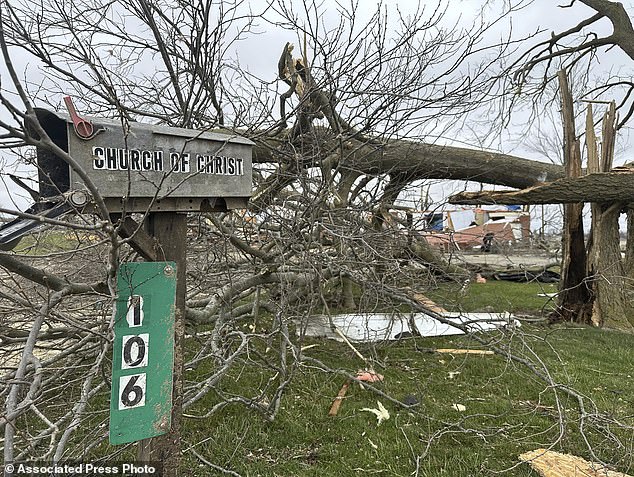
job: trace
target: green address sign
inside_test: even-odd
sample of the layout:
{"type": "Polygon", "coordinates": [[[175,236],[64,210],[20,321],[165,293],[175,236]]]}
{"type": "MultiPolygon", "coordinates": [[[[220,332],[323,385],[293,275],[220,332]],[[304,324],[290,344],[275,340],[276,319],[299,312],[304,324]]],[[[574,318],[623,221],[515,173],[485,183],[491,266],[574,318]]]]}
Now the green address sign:
{"type": "Polygon", "coordinates": [[[142,262],[123,264],[120,268],[117,281],[118,293],[114,331],[109,440],[114,445],[132,442],[164,434],[169,431],[171,422],[176,282],[176,267],[174,262],[142,262]]]}

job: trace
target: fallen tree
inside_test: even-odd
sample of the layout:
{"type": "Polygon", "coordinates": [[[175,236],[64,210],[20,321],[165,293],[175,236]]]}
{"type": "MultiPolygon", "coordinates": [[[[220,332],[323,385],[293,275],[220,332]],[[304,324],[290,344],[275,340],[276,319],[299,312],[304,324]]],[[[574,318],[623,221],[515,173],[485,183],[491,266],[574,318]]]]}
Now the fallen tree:
{"type": "MultiPolygon", "coordinates": [[[[628,210],[633,199],[634,171],[629,165],[612,170],[617,119],[615,103],[611,102],[602,120],[603,135],[600,149],[595,135],[592,104],[588,105],[586,115],[586,144],[589,174],[582,175],[580,141],[575,132],[573,100],[565,73],[560,70],[559,75],[564,133],[564,162],[566,170],[566,178],[516,191],[494,191],[464,192],[450,197],[450,202],[457,204],[535,204],[564,203],[564,226],[562,242],[562,278],[558,300],[558,309],[553,313],[554,319],[630,330],[634,328],[631,301],[632,287],[630,281],[632,275],[631,262],[622,258],[620,245],[619,215],[628,210]],[[584,243],[583,202],[591,202],[592,223],[588,241],[584,243]]],[[[634,243],[628,239],[626,257],[631,257],[634,243]]]]}
{"type": "MultiPolygon", "coordinates": [[[[405,237],[389,210],[416,180],[447,178],[523,187],[562,177],[562,168],[497,153],[428,143],[427,125],[450,122],[489,99],[493,63],[505,56],[505,48],[492,47],[495,59],[469,66],[469,77],[457,68],[482,51],[479,42],[487,27],[465,31],[440,28],[441,9],[426,17],[421,10],[390,24],[380,9],[361,26],[355,13],[341,12],[341,25],[326,34],[317,28],[323,13],[309,4],[305,24],[282,1],[268,20],[283,32],[307,37],[300,59],[290,57],[288,44],[283,50],[278,82],[260,80],[225,57],[231,46],[248,33],[260,15],[242,10],[239,2],[169,3],[127,0],[106,5],[91,1],[69,11],[59,2],[0,4],[5,65],[12,69],[10,47],[35,57],[47,74],[38,90],[30,94],[13,68],[12,78],[20,99],[0,91],[9,119],[0,123],[5,147],[32,145],[52,148],[45,138],[30,137],[27,127],[38,123],[30,108],[34,101],[57,110],[60,96],[73,86],[81,113],[118,118],[123,135],[132,120],[205,130],[220,128],[250,137],[255,143],[254,195],[248,210],[220,215],[197,214],[190,218],[187,307],[190,354],[184,364],[187,374],[183,406],[203,419],[238,404],[274,421],[293,376],[304,367],[301,327],[308,317],[341,309],[401,311],[402,305],[425,310],[404,297],[433,286],[439,277],[463,276],[462,266],[440,260],[419,237],[405,237]],[[258,378],[237,396],[230,383],[246,369],[258,378]]],[[[156,244],[149,240],[132,250],[127,246],[140,232],[144,216],[116,218],[103,211],[65,219],[21,248],[18,255],[2,254],[2,318],[11,325],[2,338],[4,363],[1,394],[11,405],[2,422],[5,433],[5,460],[95,456],[102,448],[103,407],[109,385],[106,375],[112,330],[111,306],[117,295],[110,285],[120,262],[152,257],[156,244]],[[67,397],[73,403],[62,412],[49,405],[67,397]]],[[[36,168],[32,156],[24,154],[24,162],[36,168]]],[[[198,444],[181,437],[192,448],[198,444]]],[[[67,164],[73,158],[60,155],[67,164]]]]}

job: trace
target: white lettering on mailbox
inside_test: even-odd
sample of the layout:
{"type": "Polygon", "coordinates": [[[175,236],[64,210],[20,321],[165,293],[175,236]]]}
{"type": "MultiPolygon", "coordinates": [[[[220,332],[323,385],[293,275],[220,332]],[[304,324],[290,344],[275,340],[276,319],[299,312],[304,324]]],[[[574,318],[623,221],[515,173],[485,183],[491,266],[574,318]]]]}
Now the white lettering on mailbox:
{"type": "Polygon", "coordinates": [[[173,152],[165,153],[161,150],[144,150],[94,146],[92,150],[93,157],[92,164],[94,170],[121,171],[147,171],[181,173],[194,173],[210,175],[233,176],[244,176],[244,159],[236,157],[183,153],[173,152]],[[195,165],[196,171],[191,170],[195,165]]]}

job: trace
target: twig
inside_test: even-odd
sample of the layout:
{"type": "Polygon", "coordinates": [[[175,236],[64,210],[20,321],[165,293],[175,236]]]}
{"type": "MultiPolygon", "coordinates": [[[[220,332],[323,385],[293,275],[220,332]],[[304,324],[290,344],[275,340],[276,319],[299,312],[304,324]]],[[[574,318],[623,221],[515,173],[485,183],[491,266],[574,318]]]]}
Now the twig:
{"type": "Polygon", "coordinates": [[[368,360],[357,350],[343,333],[337,326],[333,324],[333,328],[336,334],[338,334],[345,343],[352,349],[355,354],[367,364],[368,360]]]}
{"type": "Polygon", "coordinates": [[[226,469],[222,467],[212,463],[206,459],[199,453],[191,448],[187,450],[190,452],[197,458],[202,462],[210,467],[215,470],[236,477],[243,477],[238,473],[229,469],[226,469]]]}

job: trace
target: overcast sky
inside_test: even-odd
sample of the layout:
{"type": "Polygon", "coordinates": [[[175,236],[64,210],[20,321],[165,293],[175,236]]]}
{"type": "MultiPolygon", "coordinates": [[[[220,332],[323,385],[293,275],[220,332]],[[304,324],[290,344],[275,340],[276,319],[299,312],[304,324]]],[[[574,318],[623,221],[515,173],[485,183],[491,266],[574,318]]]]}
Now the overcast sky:
{"type": "MultiPolygon", "coordinates": [[[[257,28],[260,33],[237,43],[232,53],[242,66],[255,75],[269,81],[274,81],[277,75],[276,66],[282,46],[288,41],[297,45],[300,41],[293,32],[277,28],[262,20],[257,28]]],[[[560,31],[573,25],[592,11],[578,2],[571,8],[561,9],[556,4],[569,2],[554,2],[550,0],[537,0],[515,14],[511,18],[513,33],[515,38],[530,34],[541,28],[546,30],[546,36],[551,31],[560,31]]],[[[527,115],[519,113],[514,116],[510,129],[489,138],[483,146],[533,159],[544,160],[538,152],[526,146],[540,134],[555,134],[547,121],[542,132],[534,126],[530,132],[531,140],[520,135],[527,115]]],[[[469,26],[482,12],[486,18],[496,18],[502,1],[453,0],[449,3],[448,14],[444,20],[448,25],[456,22],[469,26]]],[[[7,208],[17,207],[24,209],[30,203],[30,198],[16,188],[4,175],[0,174],[0,206],[7,208]]],[[[452,131],[453,137],[443,137],[438,141],[457,145],[477,144],[478,131],[467,126],[460,130],[452,131]]],[[[598,74],[627,64],[625,56],[614,48],[600,57],[601,63],[596,72],[598,74]]],[[[325,0],[326,13],[320,20],[325,29],[336,24],[339,18],[337,1],[325,0]]],[[[21,175],[29,174],[26,169],[17,165],[17,161],[5,152],[0,158],[0,169],[4,172],[17,172],[21,175]]],[[[396,18],[396,5],[404,16],[417,7],[418,2],[401,0],[389,3],[390,18],[396,18]]],[[[28,68],[30,77],[37,73],[37,65],[22,54],[12,57],[21,72],[28,68]]],[[[508,31],[511,24],[506,20],[501,22],[491,31],[487,40],[494,41],[508,31]]],[[[372,9],[367,6],[376,3],[369,0],[362,0],[359,15],[370,14],[372,9]]],[[[441,189],[446,193],[462,188],[460,184],[450,186],[435,187],[435,191],[441,189]]],[[[303,9],[303,2],[290,2],[300,15],[303,9]]],[[[251,2],[253,9],[261,8],[263,2],[255,0],[251,2]]],[[[629,144],[628,131],[624,131],[621,141],[629,144]]],[[[628,0],[625,4],[631,13],[633,0],[628,0]]],[[[0,74],[7,78],[3,67],[0,74]]],[[[617,158],[617,163],[623,162],[622,158],[617,158]]],[[[609,31],[604,22],[605,32],[609,31]]],[[[4,78],[3,87],[8,83],[4,78]]],[[[345,6],[348,2],[339,2],[345,6]]],[[[431,2],[420,2],[427,5],[431,2]]]]}

